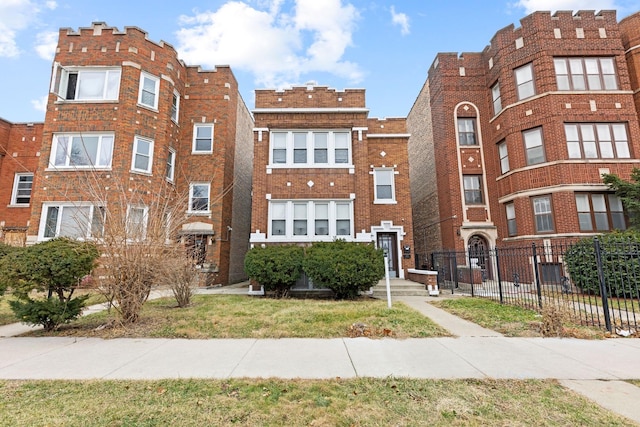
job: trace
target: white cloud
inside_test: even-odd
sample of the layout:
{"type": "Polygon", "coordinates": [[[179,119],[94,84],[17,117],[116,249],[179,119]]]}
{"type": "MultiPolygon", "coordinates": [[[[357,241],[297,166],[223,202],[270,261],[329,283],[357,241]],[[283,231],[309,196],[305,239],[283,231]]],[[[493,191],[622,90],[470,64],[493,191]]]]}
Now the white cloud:
{"type": "Polygon", "coordinates": [[[256,84],[269,87],[281,87],[291,82],[297,82],[303,74],[315,72],[327,72],[346,78],[355,83],[363,77],[357,64],[343,60],[345,51],[352,43],[352,34],[359,15],[356,9],[350,4],[343,5],[342,0],[295,0],[295,5],[285,10],[285,5],[292,5],[287,1],[282,0],[260,1],[254,7],[242,1],[228,1],[215,12],[209,11],[188,16],[181,16],[180,21],[182,28],[177,32],[178,46],[181,56],[187,63],[211,68],[217,65],[228,64],[236,69],[248,71],[254,75],[256,84]]]}
{"type": "Polygon", "coordinates": [[[30,0],[0,0],[0,57],[14,57],[20,55],[20,49],[16,40],[18,33],[24,30],[29,30],[33,27],[31,25],[40,13],[43,5],[50,10],[56,9],[57,5],[56,1],[52,0],[48,0],[43,3],[37,2],[30,0]]]}
{"type": "Polygon", "coordinates": [[[58,40],[59,32],[43,32],[37,34],[35,50],[41,58],[47,60],[51,60],[54,58],[58,40]]]}
{"type": "Polygon", "coordinates": [[[38,99],[32,100],[31,99],[31,103],[34,109],[41,112],[46,112],[46,110],[48,99],[48,97],[49,96],[45,95],[38,99]]]}
{"type": "Polygon", "coordinates": [[[615,0],[519,0],[514,3],[514,6],[524,8],[527,14],[537,11],[580,10],[603,10],[618,9],[618,7],[615,0]]]}
{"type": "Polygon", "coordinates": [[[20,51],[15,40],[18,32],[26,27],[30,21],[37,12],[35,7],[30,0],[3,0],[0,4],[0,56],[11,57],[17,56],[20,51]]]}
{"type": "Polygon", "coordinates": [[[409,35],[410,31],[409,17],[404,13],[396,13],[394,6],[391,6],[390,13],[391,11],[392,23],[395,25],[399,25],[401,29],[401,35],[409,35]]]}

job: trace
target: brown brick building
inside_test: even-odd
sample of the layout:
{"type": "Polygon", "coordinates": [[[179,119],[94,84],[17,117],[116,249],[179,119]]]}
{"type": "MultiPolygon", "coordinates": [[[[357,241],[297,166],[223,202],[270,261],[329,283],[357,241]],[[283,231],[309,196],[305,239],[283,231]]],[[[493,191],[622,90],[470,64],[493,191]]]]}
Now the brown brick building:
{"type": "Polygon", "coordinates": [[[38,165],[42,139],[43,123],[11,123],[0,118],[0,241],[17,246],[24,246],[26,234],[31,214],[31,195],[34,175],[38,165]]]}
{"type": "MultiPolygon", "coordinates": [[[[150,232],[153,223],[177,224],[179,238],[196,254],[203,272],[207,272],[207,284],[228,284],[244,279],[243,261],[249,235],[253,120],[238,92],[237,81],[228,65],[208,71],[184,65],[171,45],[150,41],[145,32],[135,27],[127,27],[122,31],[99,22],[78,30],[61,29],[53,69],[45,122],[32,127],[17,125],[10,127],[9,147],[3,147],[2,179],[21,172],[16,159],[20,158],[19,145],[29,146],[29,159],[37,153],[39,164],[23,162],[27,171],[36,171],[30,196],[30,220],[14,215],[18,225],[28,226],[26,241],[32,243],[60,236],[100,240],[107,214],[125,216],[127,239],[134,240],[150,232]]],[[[11,226],[7,219],[4,206],[0,211],[5,228],[11,226]]],[[[9,194],[0,193],[0,197],[9,200],[9,194]]],[[[4,124],[0,123],[0,132],[6,133],[4,124]]]]}
{"type": "Polygon", "coordinates": [[[640,13],[633,15],[617,23],[615,11],[581,12],[536,12],[522,19],[520,27],[509,26],[498,31],[482,53],[439,53],[429,70],[428,77],[407,119],[414,219],[415,244],[419,264],[427,263],[428,254],[443,248],[461,250],[478,247],[528,246],[532,243],[549,244],[555,240],[577,238],[626,227],[627,220],[620,201],[602,182],[601,174],[612,173],[628,179],[640,155],[640,132],[638,114],[640,13]]]}
{"type": "Polygon", "coordinates": [[[306,244],[318,241],[330,241],[337,238],[359,242],[371,242],[388,249],[390,273],[396,277],[405,277],[406,269],[414,267],[411,204],[409,194],[409,171],[407,153],[408,136],[404,119],[369,119],[364,89],[349,89],[338,91],[326,87],[311,84],[282,91],[270,90],[256,90],[254,152],[253,199],[251,244],[291,243],[306,244]]]}

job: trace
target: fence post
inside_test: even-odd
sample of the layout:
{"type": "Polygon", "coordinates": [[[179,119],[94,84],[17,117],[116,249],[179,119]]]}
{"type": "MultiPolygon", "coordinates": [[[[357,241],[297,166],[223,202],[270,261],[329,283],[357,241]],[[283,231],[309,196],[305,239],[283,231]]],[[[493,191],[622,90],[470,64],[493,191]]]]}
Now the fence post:
{"type": "Polygon", "coordinates": [[[470,250],[467,249],[466,254],[467,252],[467,261],[470,281],[471,291],[471,296],[474,297],[474,282],[473,278],[474,274],[473,273],[473,269],[471,263],[471,257],[470,250]]]}
{"type": "Polygon", "coordinates": [[[537,254],[536,251],[536,247],[535,243],[532,244],[533,262],[536,285],[537,289],[538,301],[539,308],[542,309],[542,304],[541,283],[540,276],[539,272],[537,254]]]}
{"type": "Polygon", "coordinates": [[[499,291],[500,304],[503,304],[503,290],[501,280],[501,274],[500,265],[499,261],[498,248],[494,248],[496,266],[497,272],[497,276],[499,291]]]}
{"type": "MultiPolygon", "coordinates": [[[[454,279],[454,282],[452,286],[451,294],[454,294],[454,289],[456,289],[459,287],[457,263],[457,253],[452,251],[453,255],[453,271],[452,275],[454,279]]],[[[452,264],[448,262],[449,266],[452,264]]]]}
{"type": "Polygon", "coordinates": [[[601,292],[602,306],[605,321],[605,325],[608,331],[612,333],[612,327],[609,310],[608,303],[608,299],[606,286],[605,279],[602,262],[601,253],[601,249],[598,237],[594,238],[594,246],[598,276],[600,292],[601,292]]]}

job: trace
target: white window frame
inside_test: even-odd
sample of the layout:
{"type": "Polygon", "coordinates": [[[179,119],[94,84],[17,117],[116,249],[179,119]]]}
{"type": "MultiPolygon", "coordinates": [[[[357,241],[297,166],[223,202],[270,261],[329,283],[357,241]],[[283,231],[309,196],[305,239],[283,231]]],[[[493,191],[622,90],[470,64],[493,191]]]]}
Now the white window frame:
{"type": "Polygon", "coordinates": [[[13,187],[11,198],[11,206],[18,206],[25,207],[30,205],[33,187],[33,181],[34,173],[16,173],[14,178],[14,182],[13,187]],[[24,194],[20,194],[18,193],[26,191],[25,185],[20,184],[28,184],[28,190],[29,192],[28,197],[29,201],[25,203],[23,202],[18,202],[18,199],[26,198],[24,194]],[[30,178],[30,180],[24,180],[24,178],[30,178]]]}
{"type": "Polygon", "coordinates": [[[190,182],[189,193],[188,208],[187,212],[190,214],[200,215],[211,214],[211,182],[190,182]],[[192,208],[194,196],[194,186],[206,186],[207,190],[207,210],[193,210],[192,208]]]}
{"type": "Polygon", "coordinates": [[[354,231],[354,225],[353,200],[305,200],[296,199],[294,200],[273,200],[269,201],[268,215],[268,239],[272,241],[285,242],[295,242],[332,241],[337,238],[353,241],[354,231]],[[327,218],[317,218],[328,221],[328,230],[327,234],[316,234],[316,205],[327,205],[327,209],[328,213],[327,218]],[[294,220],[306,220],[306,234],[295,234],[294,220]],[[285,228],[284,234],[273,234],[273,221],[284,221],[285,228]],[[349,227],[348,234],[338,234],[339,229],[338,224],[339,221],[349,221],[349,227]],[[295,208],[296,204],[300,210],[300,206],[305,206],[305,215],[301,215],[295,216],[295,208]],[[275,216],[276,205],[280,208],[277,210],[284,210],[284,217],[275,216]],[[344,210],[345,205],[348,211],[348,217],[339,217],[339,212],[344,210]]]}
{"type": "Polygon", "coordinates": [[[514,77],[516,82],[517,96],[518,100],[524,100],[536,95],[535,80],[533,70],[533,63],[529,63],[515,69],[514,70],[514,77]]]}
{"type": "Polygon", "coordinates": [[[556,76],[556,80],[558,91],[601,91],[618,90],[618,78],[615,61],[615,57],[558,57],[554,59],[554,69],[556,76]]]}
{"type": "Polygon", "coordinates": [[[532,200],[534,219],[534,225],[536,233],[540,234],[549,233],[553,233],[555,230],[554,220],[552,199],[551,195],[545,195],[543,196],[533,197],[532,200]],[[545,229],[540,229],[538,219],[544,217],[548,219],[544,222],[548,222],[551,228],[545,229]],[[539,210],[539,208],[543,208],[548,206],[548,210],[539,210]]]}
{"type": "Polygon", "coordinates": [[[544,136],[542,131],[542,127],[538,127],[522,131],[522,136],[524,144],[526,162],[527,166],[532,165],[541,164],[546,162],[546,156],[544,144],[544,136]],[[530,157],[530,153],[538,152],[537,151],[538,146],[542,152],[542,159],[538,161],[534,161],[537,157],[530,157]],[[530,139],[530,136],[535,139],[536,135],[539,135],[539,143],[534,139],[530,139]]]}
{"type": "Polygon", "coordinates": [[[567,145],[567,153],[569,159],[617,159],[621,158],[626,159],[631,158],[627,128],[625,123],[607,123],[603,122],[595,123],[565,123],[564,126],[567,145]]]}
{"type": "Polygon", "coordinates": [[[291,130],[273,130],[270,132],[269,145],[269,167],[274,168],[353,168],[352,151],[352,138],[351,131],[347,129],[338,129],[330,130],[322,129],[310,130],[306,129],[298,130],[293,129],[291,130]],[[327,134],[327,162],[315,162],[315,134],[327,134]],[[279,147],[276,149],[285,151],[285,162],[274,163],[274,146],[277,135],[280,138],[284,137],[284,147],[279,147]],[[295,150],[306,150],[306,162],[295,162],[295,150]],[[336,153],[340,150],[347,149],[347,162],[338,162],[336,153]],[[295,144],[295,135],[301,135],[306,134],[306,143],[304,147],[295,144]],[[339,135],[346,137],[346,141],[347,147],[340,147],[339,135]]]}
{"type": "Polygon", "coordinates": [[[57,133],[53,135],[51,153],[50,157],[49,168],[54,169],[111,169],[113,157],[113,150],[115,137],[113,133],[57,133]],[[96,152],[96,159],[98,164],[87,164],[75,165],[71,163],[71,156],[74,145],[73,144],[75,138],[80,138],[78,143],[82,144],[82,148],[85,149],[84,138],[98,137],[96,152]],[[70,138],[71,148],[62,146],[61,142],[63,138],[70,138]],[[56,164],[58,158],[64,160],[64,164],[56,164]],[[108,155],[108,162],[103,162],[103,155],[108,155]]]}
{"type": "Polygon", "coordinates": [[[517,221],[516,217],[515,204],[513,202],[505,204],[505,210],[507,222],[507,233],[509,237],[516,236],[517,234],[517,221]]]}
{"type": "Polygon", "coordinates": [[[179,119],[180,99],[180,93],[174,90],[172,98],[171,111],[171,119],[176,123],[178,123],[179,119]]]}
{"type": "Polygon", "coordinates": [[[395,180],[395,176],[398,172],[391,168],[374,168],[373,172],[374,190],[374,204],[396,204],[395,180]],[[381,184],[379,183],[384,174],[390,176],[391,197],[386,198],[380,198],[378,194],[378,186],[381,185],[387,186],[390,184],[381,184]]]}
{"type": "Polygon", "coordinates": [[[199,123],[194,125],[193,131],[192,148],[192,154],[210,154],[213,152],[213,148],[215,136],[215,128],[213,123],[199,123]],[[200,128],[210,128],[211,130],[210,145],[209,149],[205,150],[197,150],[197,143],[198,129],[200,128]]]}
{"type": "Polygon", "coordinates": [[[139,88],[138,99],[138,105],[158,111],[159,88],[160,84],[160,79],[153,75],[143,71],[140,76],[139,88]],[[143,93],[145,92],[144,87],[145,79],[147,79],[154,83],[153,101],[152,105],[143,102],[143,93]]]}
{"type": "Polygon", "coordinates": [[[88,102],[117,101],[119,97],[120,86],[122,71],[120,67],[66,67],[55,62],[52,75],[52,79],[50,91],[54,93],[58,96],[59,101],[71,102],[75,101],[88,102]],[[90,74],[104,73],[103,82],[102,94],[98,96],[85,97],[81,96],[82,81],[88,81],[90,74]],[[72,98],[68,98],[69,80],[69,75],[76,75],[74,94],[72,98]]]}
{"type": "Polygon", "coordinates": [[[134,139],[132,154],[131,172],[150,174],[152,173],[153,161],[154,141],[151,139],[139,136],[135,136],[134,139]],[[148,163],[146,169],[138,168],[136,165],[136,160],[138,156],[148,158],[148,163]],[[149,153],[147,154],[138,152],[140,142],[143,142],[149,144],[149,153]]]}
{"type": "Polygon", "coordinates": [[[477,132],[477,121],[475,117],[457,117],[458,143],[459,146],[468,147],[478,146],[479,144],[477,132]],[[469,140],[468,135],[472,135],[472,139],[471,144],[467,143],[469,140]],[[472,126],[470,132],[468,125],[472,126]]]}
{"type": "Polygon", "coordinates": [[[508,148],[505,140],[498,143],[498,148],[501,174],[504,174],[510,171],[508,148]]]}
{"type": "Polygon", "coordinates": [[[166,166],[165,177],[167,181],[172,182],[174,181],[175,172],[176,154],[176,150],[172,148],[169,148],[168,151],[167,161],[166,166]]]}
{"type": "Polygon", "coordinates": [[[502,110],[502,104],[501,97],[500,86],[498,82],[497,82],[491,87],[492,97],[492,102],[494,111],[494,115],[495,115],[499,114],[502,110]]]}
{"type": "Polygon", "coordinates": [[[476,174],[464,174],[463,177],[463,193],[464,197],[465,205],[478,206],[485,205],[485,197],[483,189],[483,176],[476,174]],[[468,197],[478,194],[480,199],[479,201],[474,201],[472,197],[470,198],[468,197]]]}
{"type": "MultiPolygon", "coordinates": [[[[104,208],[90,202],[44,202],[41,213],[38,237],[39,242],[62,236],[60,234],[61,229],[63,213],[65,209],[82,208],[90,208],[86,219],[86,223],[79,225],[80,231],[85,231],[82,235],[75,237],[79,240],[93,240],[100,239],[104,232],[104,225],[106,212],[104,208]],[[58,207],[58,213],[53,236],[46,236],[49,209],[58,207]],[[102,209],[102,220],[101,224],[102,228],[97,236],[92,236],[96,209],[102,209]]],[[[73,238],[74,236],[69,236],[73,238]]]]}
{"type": "Polygon", "coordinates": [[[148,207],[143,205],[128,205],[127,208],[125,228],[126,235],[127,237],[126,241],[142,241],[146,239],[147,230],[148,224],[148,207]],[[138,211],[142,211],[142,224],[135,224],[131,222],[131,214],[133,210],[138,211]],[[139,233],[137,230],[132,230],[133,225],[142,225],[142,229],[139,233]]]}

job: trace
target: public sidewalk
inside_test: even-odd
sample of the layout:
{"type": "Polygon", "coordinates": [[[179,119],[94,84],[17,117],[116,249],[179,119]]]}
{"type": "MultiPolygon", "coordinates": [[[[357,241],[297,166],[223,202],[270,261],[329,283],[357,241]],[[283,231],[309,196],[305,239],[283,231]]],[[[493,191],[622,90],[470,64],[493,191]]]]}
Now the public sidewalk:
{"type": "MultiPolygon", "coordinates": [[[[393,301],[403,301],[439,323],[457,337],[414,339],[379,339],[357,338],[313,339],[223,339],[201,340],[171,339],[110,339],[59,337],[0,337],[0,379],[154,379],[177,378],[266,378],[270,377],[319,379],[387,376],[439,379],[559,379],[563,385],[590,398],[602,406],[640,423],[640,389],[621,380],[640,379],[640,339],[585,340],[553,338],[507,338],[456,317],[428,304],[426,297],[398,297],[393,301]]],[[[240,288],[236,290],[221,288],[219,292],[243,292],[240,288]]]]}

